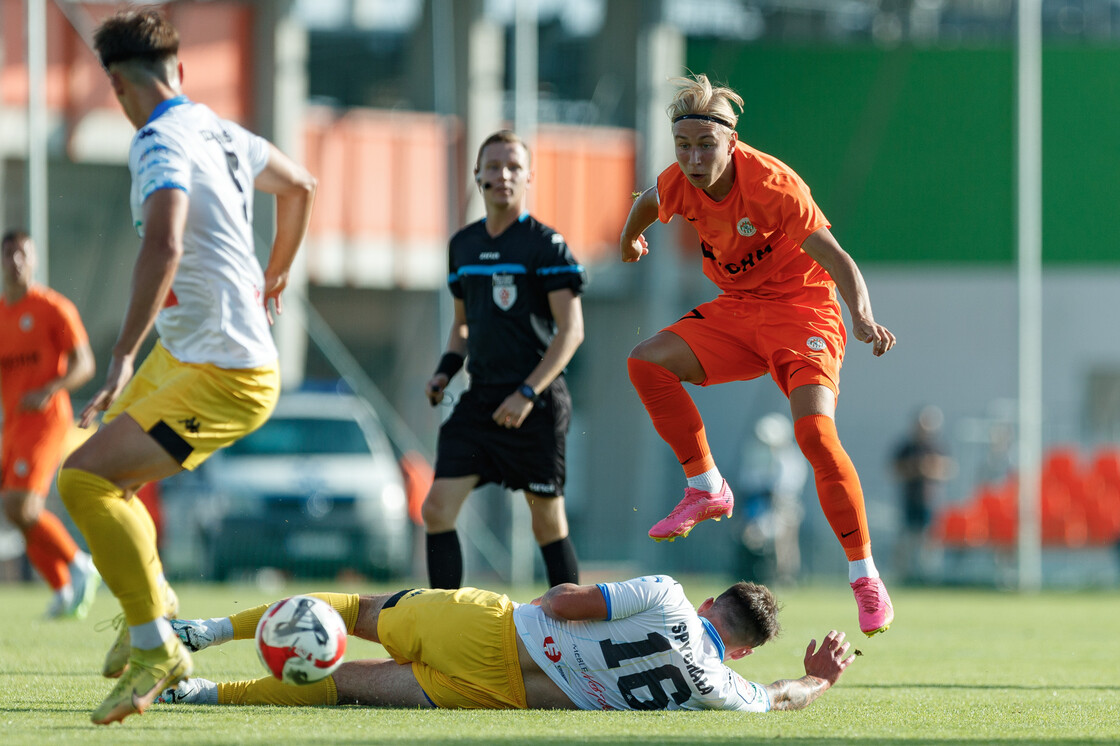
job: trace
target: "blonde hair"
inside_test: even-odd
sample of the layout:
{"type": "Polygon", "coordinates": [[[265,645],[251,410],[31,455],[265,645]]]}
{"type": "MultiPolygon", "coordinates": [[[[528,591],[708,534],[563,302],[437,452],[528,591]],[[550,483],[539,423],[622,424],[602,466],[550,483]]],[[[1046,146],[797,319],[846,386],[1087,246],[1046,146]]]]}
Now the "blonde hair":
{"type": "Polygon", "coordinates": [[[729,87],[714,87],[705,74],[701,73],[687,77],[672,78],[669,82],[678,88],[676,95],[666,110],[671,121],[675,122],[684,117],[704,118],[725,125],[734,131],[739,115],[735,109],[743,112],[743,98],[729,87]]]}

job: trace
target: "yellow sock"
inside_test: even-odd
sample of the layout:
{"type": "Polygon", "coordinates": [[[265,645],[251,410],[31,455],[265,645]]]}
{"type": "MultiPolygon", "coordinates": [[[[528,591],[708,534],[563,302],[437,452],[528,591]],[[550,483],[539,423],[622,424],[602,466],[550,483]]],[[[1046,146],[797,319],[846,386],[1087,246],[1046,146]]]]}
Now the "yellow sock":
{"type": "Polygon", "coordinates": [[[272,677],[265,677],[252,681],[224,682],[218,683],[218,705],[273,705],[296,706],[332,706],[338,704],[337,688],[332,675],[326,678],[312,684],[295,686],[285,684],[272,677]]]}
{"type": "MultiPolygon", "coordinates": [[[[356,594],[349,594],[317,592],[306,594],[325,601],[338,611],[344,622],[348,634],[352,634],[358,617],[360,595],[356,594]]],[[[255,637],[256,627],[271,604],[266,604],[237,613],[230,616],[235,640],[251,639],[255,637]]]]}
{"type": "Polygon", "coordinates": [[[157,556],[156,558],[159,563],[157,570],[157,574],[163,574],[162,562],[158,556],[158,533],[153,519],[144,502],[134,495],[129,499],[124,502],[134,514],[138,521],[142,522],[153,546],[157,546],[157,556]]]}
{"type": "Polygon", "coordinates": [[[157,530],[153,520],[144,502],[134,495],[129,500],[125,501],[127,505],[136,516],[138,521],[142,522],[146,532],[153,544],[157,543],[157,530]]]}
{"type": "Polygon", "coordinates": [[[156,546],[148,527],[125,502],[123,491],[100,476],[78,469],[62,469],[58,478],[59,493],[72,519],[85,537],[95,564],[105,583],[120,603],[129,626],[144,624],[162,616],[164,605],[158,584],[161,567],[156,546]]]}

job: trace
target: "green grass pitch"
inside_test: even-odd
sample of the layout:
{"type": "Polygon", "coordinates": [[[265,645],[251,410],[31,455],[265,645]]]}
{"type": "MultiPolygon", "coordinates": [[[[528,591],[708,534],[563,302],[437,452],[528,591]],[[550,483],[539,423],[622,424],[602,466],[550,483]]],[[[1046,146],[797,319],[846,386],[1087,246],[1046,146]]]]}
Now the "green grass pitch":
{"type": "MultiPolygon", "coordinates": [[[[1114,744],[1120,742],[1120,593],[1109,591],[1023,595],[975,590],[895,590],[896,622],[891,630],[870,640],[857,633],[855,604],[842,580],[832,585],[781,591],[783,636],[733,665],[748,678],[763,682],[799,676],[806,642],[836,626],[863,652],[834,689],[804,711],[755,715],[714,712],[701,713],[412,711],[353,708],[234,708],[153,706],[147,713],[106,728],[89,724],[88,715],[112,686],[97,674],[113,632],[95,632],[96,622],[116,614],[116,602],[104,592],[87,621],[46,622],[40,619],[48,598],[42,585],[0,585],[0,744],[242,744],[469,743],[550,744],[636,742],[646,743],[919,744],[1114,744]]],[[[300,583],[270,594],[253,586],[177,585],[186,616],[221,615],[298,592],[317,590],[388,590],[300,583]]],[[[195,655],[196,674],[212,679],[257,677],[263,671],[249,642],[236,642],[195,655]]],[[[694,604],[723,589],[722,580],[681,578],[694,604]]],[[[354,639],[348,650],[349,658],[382,656],[378,646],[354,639]]],[[[526,601],[540,588],[510,595],[526,601]]]]}

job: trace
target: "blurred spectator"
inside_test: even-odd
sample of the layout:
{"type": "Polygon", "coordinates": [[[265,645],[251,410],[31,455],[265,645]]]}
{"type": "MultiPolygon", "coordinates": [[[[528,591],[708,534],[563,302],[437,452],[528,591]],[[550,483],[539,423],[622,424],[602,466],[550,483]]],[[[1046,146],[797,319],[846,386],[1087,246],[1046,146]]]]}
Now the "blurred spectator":
{"type": "Polygon", "coordinates": [[[978,468],[977,479],[978,484],[995,484],[1003,481],[1015,469],[1016,457],[1015,450],[1016,444],[1014,427],[1010,423],[1002,421],[992,422],[989,429],[987,449],[983,460],[978,468]]]}
{"type": "Polygon", "coordinates": [[[808,464],[794,441],[793,425],[787,415],[771,413],[760,418],[743,444],[738,489],[746,498],[745,510],[746,524],[742,533],[740,573],[745,579],[789,585],[796,582],[800,568],[799,530],[804,514],[800,497],[808,477],[808,464]]]}
{"type": "Polygon", "coordinates": [[[924,582],[929,580],[929,552],[927,531],[942,485],[955,474],[956,462],[947,455],[939,439],[944,417],[939,407],[930,405],[922,408],[916,416],[912,430],[897,447],[893,456],[893,469],[900,486],[903,521],[896,545],[896,566],[903,582],[924,582]]]}

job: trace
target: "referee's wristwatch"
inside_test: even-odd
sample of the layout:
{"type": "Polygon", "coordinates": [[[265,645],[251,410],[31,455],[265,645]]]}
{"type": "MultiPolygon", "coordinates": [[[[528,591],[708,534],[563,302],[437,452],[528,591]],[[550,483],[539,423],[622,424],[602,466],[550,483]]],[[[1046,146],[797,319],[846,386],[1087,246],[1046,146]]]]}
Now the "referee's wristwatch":
{"type": "Polygon", "coordinates": [[[527,383],[523,382],[518,389],[518,393],[536,405],[539,401],[539,396],[533,388],[527,383]]]}

